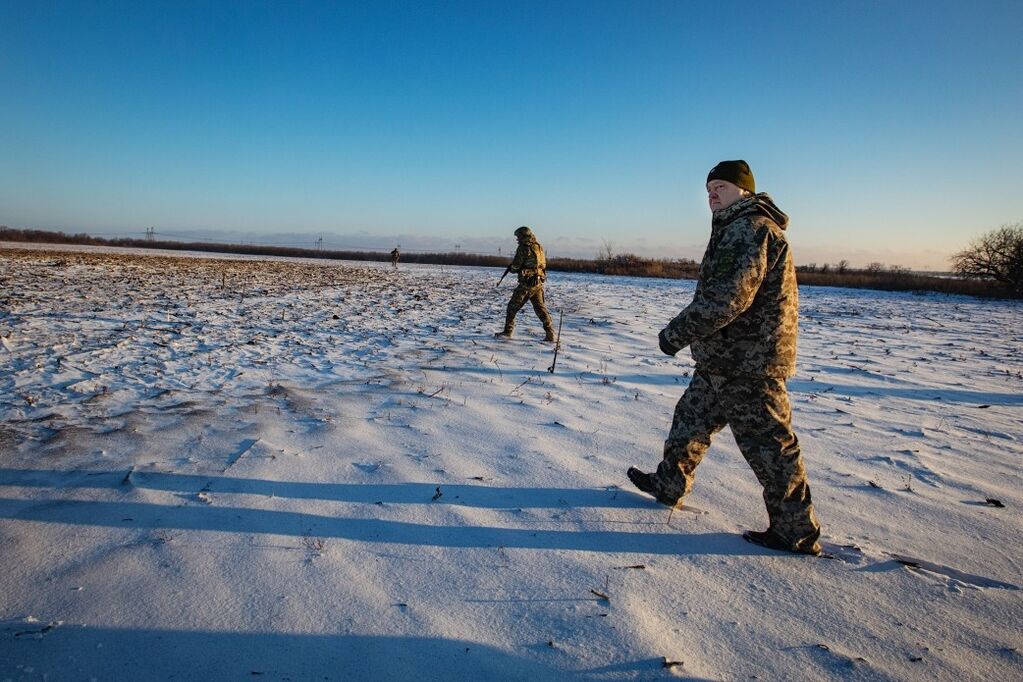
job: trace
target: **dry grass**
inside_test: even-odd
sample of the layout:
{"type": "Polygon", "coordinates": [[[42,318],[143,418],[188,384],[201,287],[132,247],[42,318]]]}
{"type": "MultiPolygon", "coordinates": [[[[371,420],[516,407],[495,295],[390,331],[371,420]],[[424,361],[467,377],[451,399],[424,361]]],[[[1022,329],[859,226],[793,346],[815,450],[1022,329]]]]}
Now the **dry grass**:
{"type": "MultiPolygon", "coordinates": [[[[801,285],[858,288],[895,291],[925,291],[991,298],[1012,298],[1011,291],[1004,285],[993,280],[956,278],[917,274],[901,268],[857,270],[846,269],[825,271],[811,268],[798,268],[797,278],[801,285]]],[[[176,250],[186,250],[247,255],[295,257],[340,260],[390,262],[389,252],[331,251],[270,246],[169,242],[154,242],[132,239],[107,240],[88,236],[33,230],[14,230],[0,226],[0,240],[60,244],[78,244],[176,250]]],[[[591,273],[610,275],[678,279],[697,279],[699,263],[686,259],[648,259],[629,254],[605,255],[594,259],[552,258],[548,260],[548,271],[591,273]]],[[[410,263],[503,267],[508,264],[508,257],[490,255],[453,252],[449,253],[402,253],[402,262],[410,263]]],[[[257,286],[259,268],[246,261],[210,259],[208,269],[212,270],[226,289],[245,290],[257,286]]],[[[322,280],[324,287],[332,284],[337,272],[328,269],[312,276],[313,283],[322,280]]],[[[174,258],[167,257],[169,273],[181,268],[174,258]]],[[[316,265],[294,265],[312,272],[316,265]]],[[[6,258],[17,252],[8,250],[2,252],[6,258]]],[[[279,281],[272,286],[288,286],[287,281],[279,281]]],[[[310,284],[305,277],[300,277],[305,288],[310,284]]],[[[128,256],[103,256],[109,258],[128,258],[128,256]]],[[[71,256],[63,254],[60,258],[67,261],[71,256]]]]}

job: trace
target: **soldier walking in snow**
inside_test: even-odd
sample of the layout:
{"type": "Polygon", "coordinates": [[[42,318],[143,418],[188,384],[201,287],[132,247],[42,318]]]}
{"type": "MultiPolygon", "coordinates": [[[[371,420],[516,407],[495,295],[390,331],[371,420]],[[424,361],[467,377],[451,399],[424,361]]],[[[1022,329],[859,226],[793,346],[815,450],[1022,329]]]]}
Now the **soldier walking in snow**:
{"type": "Polygon", "coordinates": [[[798,295],[792,256],[784,233],[789,220],[766,193],[755,193],[755,180],[746,161],[722,161],[710,171],[706,182],[712,217],[711,236],[702,261],[693,300],[659,334],[659,348],[669,356],[690,345],[696,366],[693,378],[675,408],[673,420],[657,470],[649,474],[632,467],[626,473],[635,486],[668,506],[678,505],[692,488],[697,468],[716,433],[728,424],[742,453],[761,484],[770,522],[767,531],[746,531],[745,539],[773,549],[819,555],[820,527],[816,517],[796,435],[791,430],[791,409],[785,380],[795,372],[798,295]]]}
{"type": "Polygon", "coordinates": [[[542,323],[545,331],[545,341],[555,342],[553,322],[544,302],[544,289],[546,262],[544,250],[538,242],[529,227],[523,226],[516,229],[514,234],[518,242],[518,248],[512,261],[505,273],[516,272],[518,276],[518,284],[507,306],[504,330],[494,335],[500,338],[510,338],[513,333],[516,315],[526,302],[530,301],[537,316],[542,323]]]}
{"type": "Polygon", "coordinates": [[[400,255],[399,250],[396,246],[390,253],[392,267],[397,268],[399,260],[400,255]]]}

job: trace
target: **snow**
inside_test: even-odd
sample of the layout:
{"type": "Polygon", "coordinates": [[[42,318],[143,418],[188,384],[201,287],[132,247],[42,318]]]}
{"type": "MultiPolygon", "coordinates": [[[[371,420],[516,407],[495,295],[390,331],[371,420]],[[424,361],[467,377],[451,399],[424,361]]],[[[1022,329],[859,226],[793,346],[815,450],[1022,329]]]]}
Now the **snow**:
{"type": "Polygon", "coordinates": [[[790,384],[794,416],[825,537],[839,560],[780,554],[743,542],[740,530],[767,525],[759,488],[726,428],[700,467],[690,509],[672,512],[631,488],[624,469],[656,466],[674,405],[694,368],[686,350],[672,359],[658,352],[655,334],[692,296],[694,282],[551,274],[547,302],[565,317],[557,366],[528,305],[510,342],[496,339],[511,284],[495,288],[500,269],[329,262],[0,244],[0,680],[129,679],[391,680],[920,679],[1021,679],[1023,449],[1023,307],[1017,302],[823,288],[802,288],[799,372],[790,384]]]}

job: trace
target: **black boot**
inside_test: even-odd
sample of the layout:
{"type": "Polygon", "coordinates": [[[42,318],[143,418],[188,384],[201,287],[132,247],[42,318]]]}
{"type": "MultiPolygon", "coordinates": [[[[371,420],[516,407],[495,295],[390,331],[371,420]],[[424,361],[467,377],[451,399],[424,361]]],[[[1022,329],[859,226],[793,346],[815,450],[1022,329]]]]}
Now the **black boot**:
{"type": "Polygon", "coordinates": [[[765,531],[744,531],[743,538],[749,542],[755,544],[775,550],[782,551],[819,556],[821,552],[819,545],[814,541],[810,545],[800,544],[794,547],[770,528],[765,531]]]}
{"type": "Polygon", "coordinates": [[[508,339],[512,338],[515,322],[515,315],[506,315],[506,318],[502,332],[495,333],[495,337],[499,338],[508,339]]]}
{"type": "Polygon", "coordinates": [[[652,479],[652,475],[644,472],[634,467],[630,467],[627,471],[627,475],[631,482],[642,492],[652,495],[657,501],[670,507],[674,507],[678,503],[678,499],[670,499],[658,491],[652,479]]]}

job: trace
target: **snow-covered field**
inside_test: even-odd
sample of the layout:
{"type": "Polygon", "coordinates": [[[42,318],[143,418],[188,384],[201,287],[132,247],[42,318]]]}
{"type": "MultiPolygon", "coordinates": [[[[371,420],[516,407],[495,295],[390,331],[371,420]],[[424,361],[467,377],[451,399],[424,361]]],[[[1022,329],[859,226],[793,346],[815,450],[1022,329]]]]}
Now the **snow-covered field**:
{"type": "Polygon", "coordinates": [[[495,288],[500,270],[165,255],[126,255],[105,249],[47,249],[0,245],[0,680],[542,680],[771,679],[1023,680],[1023,518],[1023,307],[1019,303],[822,288],[802,288],[800,368],[789,387],[817,510],[838,561],[780,554],[745,543],[739,531],[767,525],[760,489],[726,429],[701,467],[689,509],[672,512],[631,489],[624,469],[656,466],[674,405],[693,368],[686,350],[676,360],[659,354],[655,333],[691,299],[694,282],[550,275],[548,301],[565,318],[557,366],[529,306],[520,314],[516,340],[496,341],[511,283],[495,288]]]}

